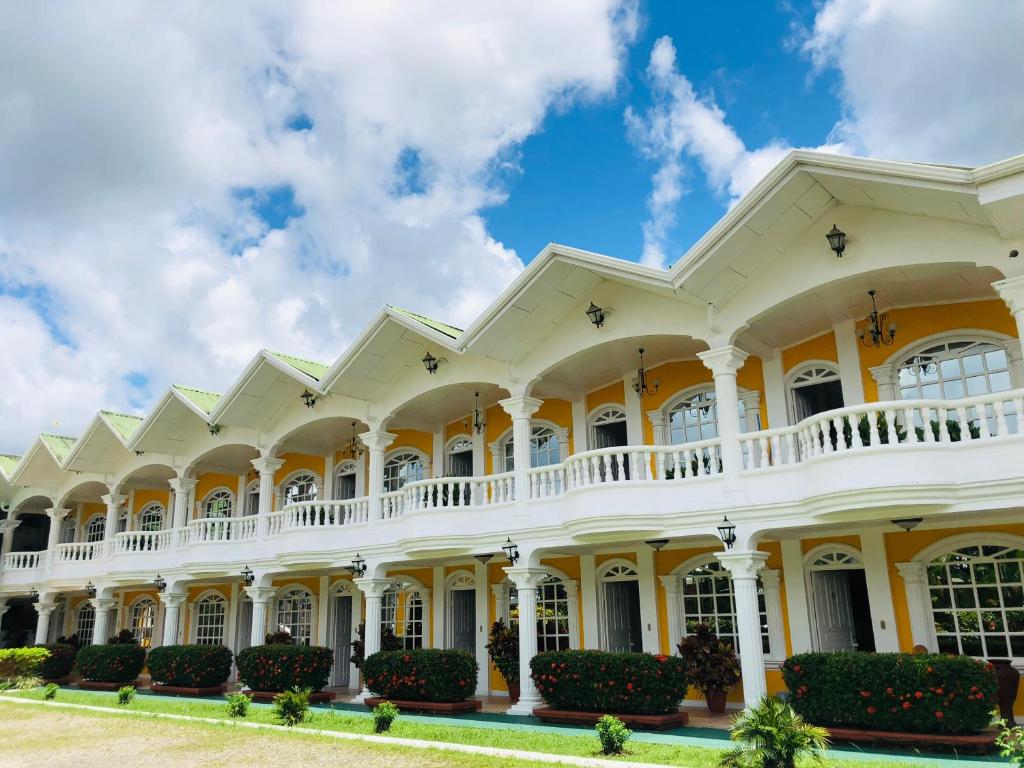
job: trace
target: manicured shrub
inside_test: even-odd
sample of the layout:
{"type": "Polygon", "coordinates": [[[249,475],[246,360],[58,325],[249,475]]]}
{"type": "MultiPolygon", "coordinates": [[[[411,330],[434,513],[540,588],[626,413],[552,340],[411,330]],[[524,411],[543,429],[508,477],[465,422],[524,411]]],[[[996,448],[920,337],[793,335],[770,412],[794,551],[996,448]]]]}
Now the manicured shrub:
{"type": "Polygon", "coordinates": [[[367,688],[374,693],[389,699],[443,702],[456,702],[464,700],[471,695],[475,687],[478,665],[471,654],[463,650],[423,649],[398,651],[383,651],[373,654],[364,661],[362,670],[367,688]]]}
{"type": "Polygon", "coordinates": [[[54,680],[63,678],[69,675],[73,667],[77,653],[77,646],[67,643],[57,643],[53,644],[36,646],[38,648],[45,648],[49,653],[48,657],[41,665],[39,669],[39,676],[47,680],[54,680]]]}
{"type": "MultiPolygon", "coordinates": [[[[351,643],[352,649],[350,661],[356,668],[361,669],[365,653],[365,621],[357,627],[357,639],[351,643]]],[[[381,627],[381,651],[403,650],[404,646],[403,641],[395,635],[391,629],[386,627],[381,627]]]]}
{"type": "Polygon", "coordinates": [[[280,722],[287,726],[293,726],[304,721],[308,715],[310,689],[306,688],[293,689],[279,693],[273,700],[275,715],[280,722]]]}
{"type": "Polygon", "coordinates": [[[241,681],[253,691],[285,691],[295,688],[306,688],[317,692],[326,685],[334,661],[334,652],[328,647],[275,644],[251,647],[240,652],[235,659],[241,681]]]}
{"type": "Polygon", "coordinates": [[[51,654],[47,648],[33,647],[31,648],[14,648],[0,650],[0,689],[15,686],[21,687],[29,681],[39,678],[42,666],[51,654]]]}
{"type": "Polygon", "coordinates": [[[251,699],[243,693],[237,693],[227,696],[226,706],[229,717],[236,718],[243,718],[247,717],[251,703],[251,699]]]}
{"type": "Polygon", "coordinates": [[[561,710],[639,714],[662,714],[674,712],[687,693],[688,681],[685,662],[681,658],[639,653],[613,653],[591,650],[570,650],[540,653],[531,660],[531,675],[541,695],[551,707],[561,710]]]}
{"type": "Polygon", "coordinates": [[[598,721],[595,726],[602,748],[602,753],[606,755],[617,755],[622,753],[626,742],[632,735],[632,731],[619,719],[611,715],[603,715],[598,721]]]}
{"type": "Polygon", "coordinates": [[[83,679],[91,681],[128,683],[134,681],[142,670],[145,663],[146,654],[145,649],[136,644],[114,644],[112,645],[91,645],[83,648],[77,653],[76,666],[78,673],[83,679]]]}
{"type": "Polygon", "coordinates": [[[136,690],[134,686],[130,685],[126,685],[119,688],[117,692],[117,703],[122,706],[130,705],[136,696],[136,690]]]}
{"type": "Polygon", "coordinates": [[[373,709],[372,713],[374,720],[374,733],[381,733],[389,731],[393,722],[400,715],[400,710],[391,701],[384,701],[373,709]]]}
{"type": "Polygon", "coordinates": [[[227,680],[231,672],[232,652],[222,645],[173,645],[154,648],[149,653],[147,663],[152,680],[157,683],[172,686],[199,688],[219,686],[227,680]]]}
{"type": "Polygon", "coordinates": [[[45,700],[54,700],[59,690],[59,686],[55,683],[48,683],[44,688],[43,696],[45,700]]]}
{"type": "Polygon", "coordinates": [[[867,653],[803,653],[787,659],[783,667],[783,677],[790,691],[793,708],[808,721],[818,725],[900,732],[966,734],[977,733],[989,725],[996,702],[996,680],[990,664],[972,658],[929,654],[867,653]]]}

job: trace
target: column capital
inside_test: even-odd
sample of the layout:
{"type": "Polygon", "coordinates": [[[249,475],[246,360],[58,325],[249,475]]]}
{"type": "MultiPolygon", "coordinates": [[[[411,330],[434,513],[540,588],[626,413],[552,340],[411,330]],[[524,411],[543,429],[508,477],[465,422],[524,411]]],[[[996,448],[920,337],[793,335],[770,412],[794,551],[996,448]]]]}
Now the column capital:
{"type": "Polygon", "coordinates": [[[66,517],[70,511],[68,508],[59,508],[55,507],[53,508],[49,508],[45,511],[50,520],[59,521],[66,517]]]}
{"type": "Polygon", "coordinates": [[[89,601],[95,611],[99,612],[104,611],[109,611],[115,608],[118,602],[116,598],[91,598],[89,601]]]}
{"type": "Polygon", "coordinates": [[[543,401],[536,398],[524,396],[509,398],[502,400],[498,403],[502,408],[513,420],[518,419],[530,419],[542,405],[543,401]]]}
{"type": "Polygon", "coordinates": [[[738,398],[744,404],[747,409],[752,409],[756,410],[760,408],[761,394],[759,390],[751,390],[739,393],[738,398]]]}
{"type": "Polygon", "coordinates": [[[567,597],[573,597],[578,594],[579,586],[579,582],[575,580],[569,580],[561,582],[566,593],[567,597]]]}
{"type": "Polygon", "coordinates": [[[1012,314],[1024,313],[1024,275],[1020,275],[993,282],[992,286],[1008,306],[1012,314]]]}
{"type": "Polygon", "coordinates": [[[261,476],[267,474],[274,475],[284,464],[284,460],[277,458],[260,458],[251,460],[252,466],[258,471],[261,476]]]}
{"type": "Polygon", "coordinates": [[[49,602],[41,601],[35,603],[34,606],[38,614],[43,615],[49,615],[57,608],[57,604],[54,602],[49,602]]]}
{"type": "Polygon", "coordinates": [[[101,500],[106,505],[108,509],[119,509],[127,500],[127,495],[115,494],[111,493],[100,496],[101,500]]]}
{"type": "Polygon", "coordinates": [[[724,346],[697,353],[698,357],[714,376],[727,375],[734,375],[744,364],[749,354],[736,346],[724,346]]]}
{"type": "Polygon", "coordinates": [[[506,596],[506,592],[507,586],[504,582],[499,582],[491,585],[491,590],[496,599],[504,600],[506,596]]]}
{"type": "Polygon", "coordinates": [[[678,574],[670,574],[668,575],[663,575],[658,577],[666,593],[670,595],[676,595],[682,591],[682,585],[678,574]]]}
{"type": "Polygon", "coordinates": [[[357,435],[358,439],[371,451],[384,451],[392,444],[398,435],[382,430],[370,430],[357,435]]]}
{"type": "Polygon", "coordinates": [[[393,582],[388,579],[379,579],[370,577],[354,578],[353,583],[363,592],[366,597],[380,598],[387,590],[393,586],[393,582]]]}
{"type": "Polygon", "coordinates": [[[276,593],[276,589],[269,587],[263,587],[249,586],[243,588],[245,593],[248,595],[254,604],[259,603],[264,605],[270,601],[276,593]]]}
{"type": "Polygon", "coordinates": [[[198,481],[195,477],[180,477],[172,478],[167,481],[171,488],[178,494],[184,494],[189,492],[197,485],[198,481]]]}
{"type": "Polygon", "coordinates": [[[896,366],[889,364],[869,367],[869,372],[876,383],[881,387],[887,386],[891,387],[895,387],[897,380],[896,366]]]}
{"type": "Polygon", "coordinates": [[[666,412],[662,409],[657,409],[646,412],[647,417],[653,428],[664,427],[666,423],[666,412]]]}
{"type": "Polygon", "coordinates": [[[738,551],[730,550],[723,552],[716,553],[715,556],[725,569],[730,572],[733,579],[756,579],[760,571],[769,557],[769,553],[754,550],[748,551],[738,551]]]}
{"type": "Polygon", "coordinates": [[[779,570],[775,569],[769,569],[765,568],[759,571],[759,575],[765,590],[773,589],[778,590],[781,586],[781,575],[779,570]]]}
{"type": "Polygon", "coordinates": [[[187,597],[187,593],[181,593],[166,592],[158,594],[159,600],[163,605],[170,607],[179,607],[184,603],[187,597]]]}
{"type": "Polygon", "coordinates": [[[909,562],[895,563],[897,569],[902,579],[909,584],[924,584],[926,575],[926,567],[924,562],[909,562]]]}
{"type": "Polygon", "coordinates": [[[11,519],[9,518],[0,522],[0,534],[4,534],[13,533],[15,529],[21,525],[23,519],[11,519]]]}
{"type": "Polygon", "coordinates": [[[549,575],[546,570],[527,568],[513,567],[504,567],[504,571],[513,582],[518,590],[527,590],[539,586],[549,575]]]}

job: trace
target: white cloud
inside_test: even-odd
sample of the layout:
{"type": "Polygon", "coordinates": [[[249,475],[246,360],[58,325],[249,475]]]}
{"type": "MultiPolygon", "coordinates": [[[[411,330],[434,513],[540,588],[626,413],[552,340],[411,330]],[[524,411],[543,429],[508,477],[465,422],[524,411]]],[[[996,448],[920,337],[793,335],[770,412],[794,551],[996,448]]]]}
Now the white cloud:
{"type": "Polygon", "coordinates": [[[383,302],[405,305],[457,324],[469,322],[523,267],[519,255],[491,237],[478,212],[504,195],[496,173],[552,109],[607,96],[617,88],[625,48],[637,31],[633,0],[597,0],[412,4],[308,2],[297,4],[139,4],[17,5],[7,8],[0,34],[0,295],[0,362],[6,374],[0,393],[0,450],[21,451],[41,428],[77,433],[98,407],[129,408],[139,392],[124,378],[138,372],[158,391],[173,381],[218,389],[227,386],[259,347],[271,347],[332,361],[383,302]],[[291,186],[305,214],[272,231],[239,189],[291,186]],[[398,161],[411,152],[418,161],[416,186],[398,161]],[[302,114],[313,124],[311,130],[291,130],[287,124],[302,114]]]}

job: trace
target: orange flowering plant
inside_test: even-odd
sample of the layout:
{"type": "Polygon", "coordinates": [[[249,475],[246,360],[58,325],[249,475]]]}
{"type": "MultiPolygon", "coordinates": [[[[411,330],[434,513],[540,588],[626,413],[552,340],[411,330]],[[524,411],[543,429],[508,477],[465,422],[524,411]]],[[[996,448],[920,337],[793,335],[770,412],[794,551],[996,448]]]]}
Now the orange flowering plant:
{"type": "Polygon", "coordinates": [[[463,701],[474,693],[479,668],[472,654],[462,650],[448,649],[411,649],[384,651],[373,654],[364,660],[362,670],[367,687],[370,691],[387,699],[416,701],[449,702],[463,701]]]}
{"type": "Polygon", "coordinates": [[[182,645],[162,646],[151,650],[147,661],[150,674],[153,681],[164,685],[195,688],[216,687],[226,682],[231,671],[232,653],[227,647],[220,645],[182,645]]]}
{"type": "Polygon", "coordinates": [[[252,690],[280,692],[296,688],[307,688],[314,692],[321,690],[327,682],[334,662],[334,651],[329,648],[316,646],[272,644],[244,649],[237,654],[236,663],[241,681],[252,690]]]}
{"type": "Polygon", "coordinates": [[[88,645],[78,652],[76,662],[77,672],[81,678],[90,681],[128,683],[134,681],[142,671],[146,658],[146,650],[137,644],[88,645]]]}

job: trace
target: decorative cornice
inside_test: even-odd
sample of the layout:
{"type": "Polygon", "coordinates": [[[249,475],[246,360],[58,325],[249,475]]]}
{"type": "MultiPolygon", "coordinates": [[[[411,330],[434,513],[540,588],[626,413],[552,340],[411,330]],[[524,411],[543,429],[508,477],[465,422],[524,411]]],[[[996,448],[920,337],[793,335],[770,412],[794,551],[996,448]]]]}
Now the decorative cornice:
{"type": "Polygon", "coordinates": [[[175,593],[166,592],[158,594],[159,599],[162,604],[169,607],[178,607],[182,605],[187,598],[187,594],[183,593],[175,593]]]}
{"type": "Polygon", "coordinates": [[[522,396],[524,397],[515,397],[502,400],[498,403],[502,408],[513,420],[520,419],[530,419],[543,404],[543,401],[532,397],[522,396]]]}
{"type": "Polygon", "coordinates": [[[381,430],[373,430],[361,433],[356,437],[371,451],[378,451],[383,452],[397,439],[397,435],[381,430]]]}
{"type": "Polygon", "coordinates": [[[388,579],[380,579],[369,577],[353,579],[353,582],[367,598],[381,598],[385,592],[393,586],[393,582],[388,579]]]}
{"type": "Polygon", "coordinates": [[[250,586],[243,588],[245,592],[250,598],[254,604],[266,604],[276,594],[277,590],[273,588],[250,586]]]}
{"type": "Polygon", "coordinates": [[[250,460],[252,465],[258,471],[261,476],[266,474],[273,475],[285,464],[283,459],[269,457],[250,460]]]}
{"type": "Polygon", "coordinates": [[[93,598],[89,600],[90,603],[97,612],[113,610],[117,605],[119,601],[115,598],[93,598]]]}
{"type": "Polygon", "coordinates": [[[1024,312],[1024,275],[1022,275],[993,282],[992,286],[1008,306],[1012,314],[1016,315],[1017,313],[1024,312]]]}
{"type": "Polygon", "coordinates": [[[697,356],[715,377],[722,375],[734,375],[744,364],[749,355],[740,348],[733,346],[724,346],[698,353],[697,356]]]}

